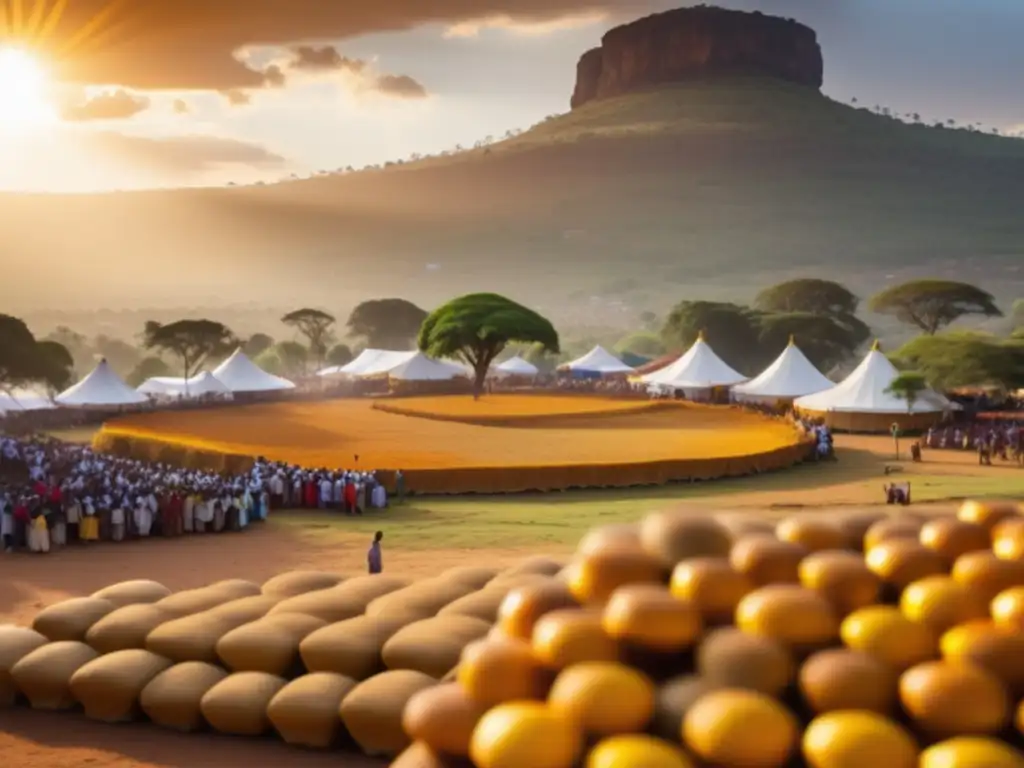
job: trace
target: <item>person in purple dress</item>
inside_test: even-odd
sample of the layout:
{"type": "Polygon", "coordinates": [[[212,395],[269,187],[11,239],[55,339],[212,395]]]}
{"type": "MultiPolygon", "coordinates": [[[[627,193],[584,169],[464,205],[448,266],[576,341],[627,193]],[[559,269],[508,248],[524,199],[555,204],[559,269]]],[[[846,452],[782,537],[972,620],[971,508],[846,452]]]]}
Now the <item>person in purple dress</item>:
{"type": "Polygon", "coordinates": [[[372,542],[367,554],[368,569],[370,574],[378,574],[382,573],[382,556],[381,543],[383,536],[383,532],[377,531],[372,542]]]}

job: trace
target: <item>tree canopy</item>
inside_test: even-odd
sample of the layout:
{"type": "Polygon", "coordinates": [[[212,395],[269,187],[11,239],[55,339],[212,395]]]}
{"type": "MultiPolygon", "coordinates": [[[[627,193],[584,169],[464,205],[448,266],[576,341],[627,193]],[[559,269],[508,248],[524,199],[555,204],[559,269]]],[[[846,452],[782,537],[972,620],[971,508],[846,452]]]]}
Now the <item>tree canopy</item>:
{"type": "MultiPolygon", "coordinates": [[[[811,322],[812,316],[822,316],[832,319],[831,327],[837,326],[846,332],[847,340],[842,344],[846,352],[832,361],[833,366],[853,351],[870,337],[870,328],[856,315],[860,301],[847,287],[833,281],[818,279],[796,279],[772,286],[760,292],[755,299],[753,307],[761,313],[769,315],[801,315],[806,322],[811,322]]],[[[807,344],[812,333],[804,333],[801,344],[807,344]]],[[[825,327],[819,324],[818,329],[825,327]]]]}
{"type": "Polygon", "coordinates": [[[354,358],[351,348],[344,344],[335,344],[329,351],[325,359],[326,363],[331,366],[343,366],[351,362],[354,358]]]}
{"type": "Polygon", "coordinates": [[[976,286],[962,282],[932,279],[909,281],[889,288],[872,297],[869,306],[872,311],[891,316],[928,334],[932,335],[964,316],[1002,317],[1002,313],[991,294],[976,286]]]}
{"type": "Polygon", "coordinates": [[[165,361],[157,356],[148,356],[143,358],[125,378],[126,383],[133,387],[138,387],[148,379],[156,377],[167,377],[172,375],[172,371],[165,361]]]}
{"type": "Polygon", "coordinates": [[[250,358],[254,359],[274,345],[275,341],[269,334],[257,333],[249,337],[242,346],[243,352],[250,358]]]}
{"type": "Polygon", "coordinates": [[[309,350],[317,364],[317,370],[323,367],[323,362],[329,348],[334,339],[333,328],[337,319],[332,315],[321,310],[309,308],[304,308],[291,312],[280,319],[284,324],[295,328],[307,339],[309,350]]]}
{"type": "Polygon", "coordinates": [[[915,404],[922,392],[929,388],[925,377],[922,373],[915,371],[904,371],[893,380],[886,389],[887,392],[907,402],[908,413],[912,411],[915,404]]]}
{"type": "Polygon", "coordinates": [[[194,375],[208,358],[225,353],[238,342],[230,330],[219,322],[204,319],[196,320],[187,319],[165,324],[149,321],[144,325],[143,344],[147,349],[160,351],[172,355],[181,361],[183,378],[188,379],[194,375]]]}
{"type": "Polygon", "coordinates": [[[648,331],[642,331],[628,335],[615,344],[614,351],[616,355],[631,354],[651,358],[666,354],[666,347],[664,341],[658,334],[648,331]]]}
{"type": "Polygon", "coordinates": [[[306,347],[298,342],[289,340],[280,342],[274,346],[273,350],[280,362],[281,375],[291,378],[300,378],[306,375],[309,352],[306,347]]]}
{"type": "Polygon", "coordinates": [[[360,304],[350,314],[347,325],[350,336],[363,339],[368,347],[382,349],[405,350],[413,344],[428,313],[411,302],[397,298],[386,298],[367,301],[360,304]]]}
{"type": "Polygon", "coordinates": [[[25,323],[19,318],[0,314],[0,390],[9,390],[32,383],[41,383],[53,390],[62,389],[71,381],[73,361],[67,349],[56,341],[37,341],[25,323]]]}
{"type": "Polygon", "coordinates": [[[687,348],[694,342],[701,331],[719,356],[733,368],[748,375],[756,375],[783,351],[792,336],[811,362],[825,372],[848,358],[862,342],[866,326],[852,316],[839,317],[806,311],[766,312],[731,303],[699,301],[682,301],[670,312],[662,335],[669,347],[679,349],[687,348]]]}
{"type": "Polygon", "coordinates": [[[683,350],[692,345],[701,333],[724,361],[737,370],[748,373],[761,366],[764,356],[759,346],[758,314],[746,307],[731,303],[702,301],[682,301],[674,307],[668,315],[662,335],[669,348],[683,350]]]}
{"type": "Polygon", "coordinates": [[[949,389],[966,386],[994,384],[1013,389],[1024,387],[1024,343],[1016,340],[1002,340],[990,335],[972,332],[954,332],[920,336],[904,345],[893,354],[894,361],[900,366],[920,371],[933,386],[940,389],[949,389]]]}
{"type": "Polygon", "coordinates": [[[482,293],[462,296],[451,301],[429,314],[422,324],[417,341],[420,350],[433,357],[461,359],[474,369],[474,395],[478,397],[482,390],[489,367],[508,344],[535,344],[548,353],[555,354],[559,353],[559,337],[551,322],[536,312],[505,297],[495,294],[482,293]]]}
{"type": "Polygon", "coordinates": [[[844,286],[834,281],[804,278],[787,281],[762,290],[755,298],[753,306],[757,310],[768,313],[792,313],[796,312],[835,316],[856,315],[860,299],[844,286]]]}

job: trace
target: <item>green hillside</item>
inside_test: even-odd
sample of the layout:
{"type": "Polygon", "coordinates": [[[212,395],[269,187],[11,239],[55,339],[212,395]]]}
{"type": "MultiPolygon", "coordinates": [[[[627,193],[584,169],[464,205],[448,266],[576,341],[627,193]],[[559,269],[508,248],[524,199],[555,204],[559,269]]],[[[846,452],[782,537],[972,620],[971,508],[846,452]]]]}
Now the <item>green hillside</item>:
{"type": "MultiPolygon", "coordinates": [[[[498,289],[563,312],[587,313],[589,296],[599,293],[631,305],[660,305],[683,298],[748,297],[755,289],[794,274],[812,274],[846,281],[862,293],[909,274],[949,275],[983,284],[1002,298],[1020,294],[1024,248],[1024,141],[967,131],[910,125],[834,102],[807,89],[764,80],[738,79],[681,85],[594,103],[489,148],[389,168],[260,187],[68,197],[0,197],[0,247],[39,284],[61,260],[117,271],[120,298],[150,291],[224,292],[244,276],[248,299],[271,300],[290,290],[310,298],[395,293],[429,304],[464,289],[498,289]]],[[[101,301],[115,288],[90,267],[77,288],[97,291],[101,301]]]]}

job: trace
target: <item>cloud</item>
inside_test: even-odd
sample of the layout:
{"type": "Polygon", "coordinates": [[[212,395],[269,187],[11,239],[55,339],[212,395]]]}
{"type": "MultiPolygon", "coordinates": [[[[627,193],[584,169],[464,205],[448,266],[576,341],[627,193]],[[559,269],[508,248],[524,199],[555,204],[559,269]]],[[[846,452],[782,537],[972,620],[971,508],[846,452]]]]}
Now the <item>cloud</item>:
{"type": "Polygon", "coordinates": [[[252,98],[248,92],[238,89],[231,89],[222,92],[222,94],[230,106],[237,107],[246,106],[251,104],[252,98]]]}
{"type": "Polygon", "coordinates": [[[376,78],[373,89],[384,95],[400,98],[426,98],[427,92],[423,85],[411,77],[404,75],[383,75],[376,78]]]}
{"type": "MultiPolygon", "coordinates": [[[[66,82],[115,85],[142,90],[216,90],[262,87],[268,77],[239,58],[235,52],[252,45],[285,47],[309,41],[343,39],[366,34],[406,30],[425,24],[455,25],[465,22],[483,22],[497,18],[519,26],[535,25],[607,11],[622,10],[622,0],[380,0],[359,3],[340,0],[85,0],[51,3],[46,0],[27,0],[21,28],[13,29],[14,37],[25,37],[49,55],[57,76],[66,82]],[[34,30],[27,29],[25,20],[33,18],[32,9],[42,11],[34,30]]],[[[650,6],[649,0],[629,0],[640,10],[650,6]]]]}
{"type": "Polygon", "coordinates": [[[345,70],[356,73],[363,72],[367,66],[367,62],[359,59],[351,59],[342,55],[335,46],[299,46],[292,49],[292,57],[289,64],[290,68],[298,70],[325,71],[345,70]]]}
{"type": "Polygon", "coordinates": [[[148,109],[151,105],[150,99],[139,94],[135,94],[123,89],[106,92],[86,98],[84,102],[67,104],[62,111],[63,120],[74,122],[105,120],[119,120],[128,119],[148,109]]]}
{"type": "Polygon", "coordinates": [[[418,81],[409,75],[398,75],[376,72],[371,63],[363,59],[355,59],[344,56],[334,45],[317,46],[303,45],[291,48],[281,63],[274,65],[272,69],[284,68],[289,73],[309,74],[342,73],[349,77],[356,92],[375,92],[388,97],[397,98],[427,98],[427,89],[418,81]]]}

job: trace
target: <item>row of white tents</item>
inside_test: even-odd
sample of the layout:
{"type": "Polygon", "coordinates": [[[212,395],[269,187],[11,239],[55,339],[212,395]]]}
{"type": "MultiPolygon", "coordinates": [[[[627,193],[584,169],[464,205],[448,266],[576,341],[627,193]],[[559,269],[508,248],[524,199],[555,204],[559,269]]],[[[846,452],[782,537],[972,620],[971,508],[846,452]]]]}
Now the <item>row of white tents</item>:
{"type": "MultiPolygon", "coordinates": [[[[418,351],[398,351],[367,349],[346,365],[327,367],[316,374],[323,378],[366,378],[386,376],[399,381],[441,381],[472,375],[471,369],[463,363],[433,359],[418,351]]],[[[517,355],[492,368],[491,375],[498,377],[508,376],[535,377],[540,373],[538,368],[517,355]]]]}
{"type": "MultiPolygon", "coordinates": [[[[928,388],[910,403],[890,391],[890,386],[900,373],[876,343],[857,367],[839,383],[835,383],[820,372],[792,340],[778,358],[759,375],[751,379],[733,369],[716,354],[701,334],[689,350],[665,367],[633,379],[655,391],[681,391],[688,399],[699,399],[716,389],[727,389],[731,401],[767,405],[782,403],[792,404],[798,412],[821,418],[839,428],[889,428],[888,418],[923,417],[935,416],[958,408],[943,395],[928,388]]],[[[562,370],[587,375],[610,376],[628,376],[637,372],[603,348],[595,347],[586,356],[562,366],[562,370]]]]}
{"type": "Polygon", "coordinates": [[[200,398],[213,395],[227,399],[236,395],[291,390],[295,388],[294,383],[265,371],[256,365],[239,349],[211,372],[204,371],[187,380],[183,378],[159,377],[150,378],[136,389],[124,382],[105,360],[101,360],[91,372],[75,384],[51,400],[42,394],[29,391],[0,396],[0,412],[49,409],[58,406],[77,408],[116,408],[141,405],[156,399],[200,398]]]}

